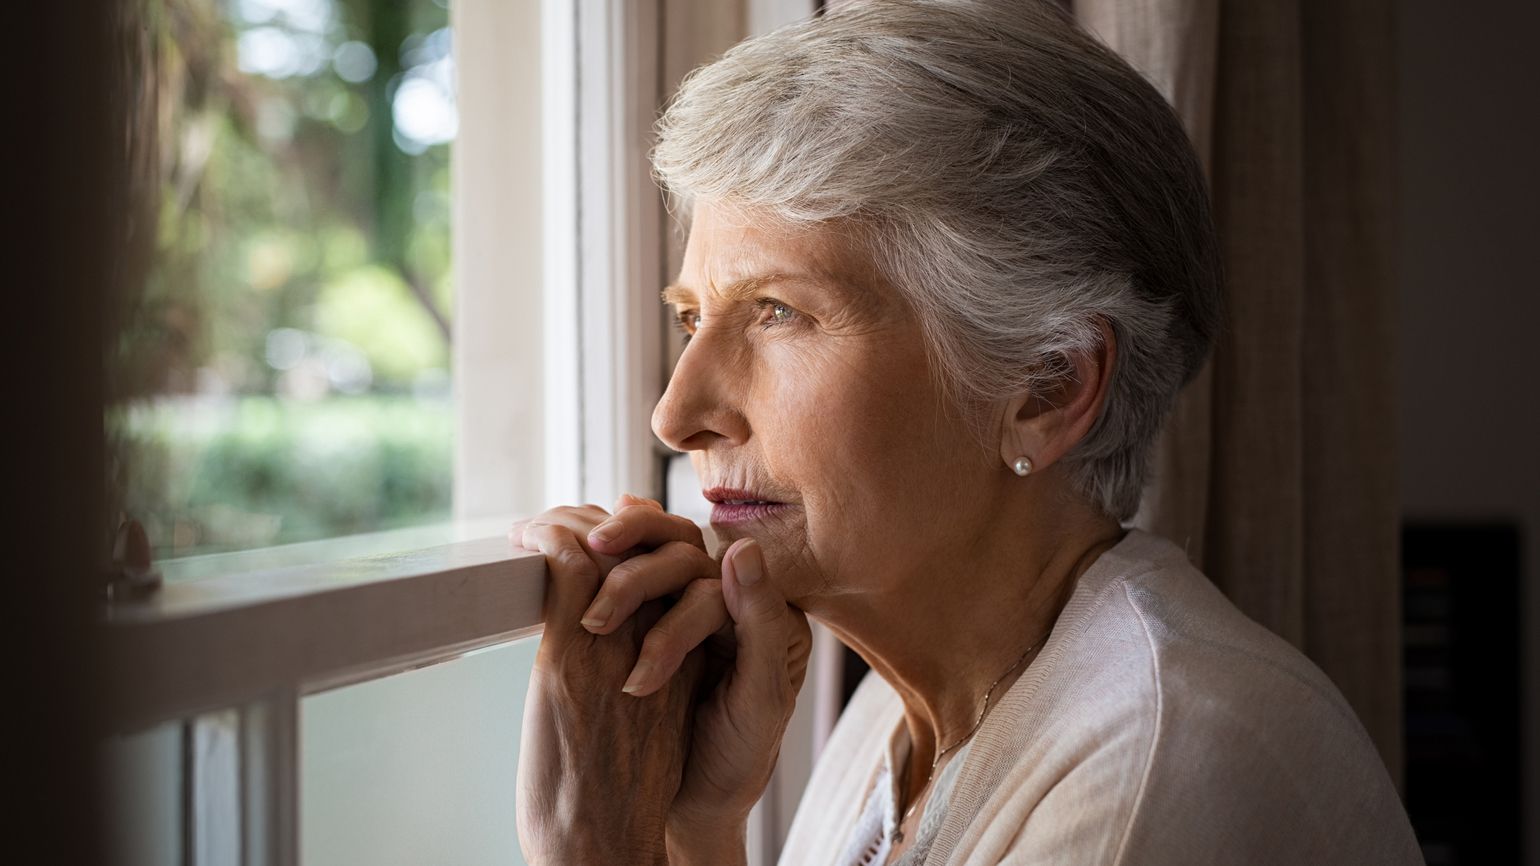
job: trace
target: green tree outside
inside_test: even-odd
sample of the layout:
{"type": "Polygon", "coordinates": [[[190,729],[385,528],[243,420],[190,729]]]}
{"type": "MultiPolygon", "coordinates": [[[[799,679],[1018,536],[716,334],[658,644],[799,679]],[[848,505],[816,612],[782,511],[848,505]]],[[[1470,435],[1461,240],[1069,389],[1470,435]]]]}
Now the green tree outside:
{"type": "Polygon", "coordinates": [[[448,516],[453,434],[449,371],[451,280],[449,253],[448,143],[454,136],[453,58],[447,8],[432,0],[144,0],[147,29],[141,103],[153,124],[156,217],[146,278],[109,365],[117,401],[106,420],[113,451],[113,480],[125,513],[144,522],[159,557],[283,543],[437,520],[448,516]]]}

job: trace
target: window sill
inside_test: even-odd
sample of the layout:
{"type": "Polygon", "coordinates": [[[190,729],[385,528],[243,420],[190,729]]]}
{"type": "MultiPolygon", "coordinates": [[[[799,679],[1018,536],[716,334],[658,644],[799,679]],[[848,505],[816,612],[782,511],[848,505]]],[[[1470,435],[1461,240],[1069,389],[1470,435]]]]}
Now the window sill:
{"type": "MultiPolygon", "coordinates": [[[[385,532],[372,540],[346,539],[236,554],[224,554],[167,564],[168,582],[148,598],[111,604],[102,617],[108,711],[115,732],[128,733],[162,722],[285,693],[303,695],[446,660],[466,652],[539,633],[545,575],[543,556],[514,548],[502,535],[370,556],[337,557],[338,550],[362,543],[398,547],[407,536],[385,532]]],[[[451,537],[466,530],[463,525],[442,530],[451,537]]]]}

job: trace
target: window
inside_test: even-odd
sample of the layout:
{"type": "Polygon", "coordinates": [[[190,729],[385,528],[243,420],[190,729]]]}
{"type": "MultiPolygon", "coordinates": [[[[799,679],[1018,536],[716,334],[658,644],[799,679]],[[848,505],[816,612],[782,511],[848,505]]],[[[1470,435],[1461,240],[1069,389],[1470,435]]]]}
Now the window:
{"type": "Polygon", "coordinates": [[[450,513],[454,417],[449,376],[451,317],[449,146],[458,129],[449,14],[442,0],[151,0],[145,4],[148,46],[143,146],[154,145],[147,181],[153,184],[147,274],[112,364],[117,401],[108,418],[122,508],[144,523],[158,557],[249,548],[447,519],[450,513]]]}
{"type": "MultiPolygon", "coordinates": [[[[274,103],[276,138],[234,139],[241,168],[268,179],[234,211],[207,186],[197,208],[165,207],[160,242],[179,255],[187,290],[228,289],[232,296],[194,302],[237,311],[218,329],[200,316],[177,374],[137,388],[109,420],[125,445],[126,503],[148,519],[159,553],[207,553],[161,564],[170,579],[156,595],[113,605],[106,629],[117,849],[129,863],[519,862],[511,808],[523,686],[538,633],[543,561],[510,551],[500,532],[509,517],[564,502],[610,502],[620,491],[663,493],[665,477],[689,471],[652,440],[648,418],[668,373],[668,327],[656,294],[680,252],[646,164],[646,133],[673,81],[741,37],[746,24],[779,22],[809,3],[722,3],[717,0],[455,0],[448,10],[430,0],[146,0],[156,27],[205,27],[201,37],[170,37],[157,62],[172,63],[216,39],[228,53],[227,79],[274,103]],[[188,479],[212,472],[207,443],[180,451],[154,443],[174,424],[170,411],[186,411],[210,441],[250,435],[239,424],[254,418],[265,436],[282,436],[275,470],[230,474],[264,495],[198,499],[188,479]],[[302,516],[362,471],[347,462],[372,448],[400,455],[416,427],[426,443],[423,473],[369,489],[424,494],[331,509],[327,522],[302,516]],[[313,156],[318,141],[387,157],[410,182],[408,228],[388,228],[402,214],[345,185],[361,157],[313,156]],[[386,288],[411,340],[373,355],[367,344],[397,327],[383,318],[359,322],[386,288]],[[326,445],[280,498],[281,474],[294,468],[307,429],[326,445]],[[183,455],[159,488],[133,473],[160,453],[183,455]],[[394,117],[382,127],[378,109],[351,133],[353,96],[394,117]],[[339,407],[368,406],[354,440],[339,407]],[[288,182],[302,207],[279,213],[288,182]],[[330,267],[363,274],[334,284],[330,267]],[[452,523],[388,530],[449,515],[452,523]],[[311,176],[307,158],[333,168],[311,176]],[[328,538],[368,528],[373,536],[328,538]]],[[[786,775],[750,828],[751,853],[772,862],[811,764],[811,722],[801,717],[782,752],[786,775]]],[[[179,297],[162,262],[147,281],[146,302],[179,297]]],[[[162,331],[131,332],[123,353],[175,344],[162,331]]]]}

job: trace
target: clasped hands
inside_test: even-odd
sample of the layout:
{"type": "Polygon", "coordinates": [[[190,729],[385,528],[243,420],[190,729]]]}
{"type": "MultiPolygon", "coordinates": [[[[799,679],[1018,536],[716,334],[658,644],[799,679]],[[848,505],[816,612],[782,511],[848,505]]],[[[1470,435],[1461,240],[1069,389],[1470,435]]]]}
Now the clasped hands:
{"type": "Polygon", "coordinates": [[[518,782],[518,830],[525,857],[531,864],[646,863],[740,863],[745,858],[744,833],[748,812],[768,784],[806,669],[811,640],[805,614],[786,602],[767,575],[763,554],[756,541],[739,538],[716,560],[708,554],[699,527],[649,500],[623,495],[613,515],[594,505],[555,508],[514,525],[509,534],[514,544],[542,553],[547,559],[545,626],[526,699],[518,782]]]}

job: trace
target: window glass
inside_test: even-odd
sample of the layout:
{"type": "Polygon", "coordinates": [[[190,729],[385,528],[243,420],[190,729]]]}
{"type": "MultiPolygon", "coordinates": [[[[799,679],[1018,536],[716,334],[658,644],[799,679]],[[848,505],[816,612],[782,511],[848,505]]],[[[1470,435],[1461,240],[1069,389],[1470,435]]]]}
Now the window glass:
{"type": "Polygon", "coordinates": [[[455,660],[306,697],[300,706],[300,862],[314,866],[361,864],[413,866],[426,863],[523,866],[517,834],[515,797],[523,704],[539,640],[533,638],[476,652],[455,660]]]}
{"type": "Polygon", "coordinates": [[[182,848],[183,788],[183,723],[179,720],[129,734],[111,736],[104,740],[99,757],[102,770],[103,792],[106,809],[105,846],[112,853],[114,866],[158,866],[185,862],[182,848]]]}
{"type": "Polygon", "coordinates": [[[448,518],[454,424],[449,373],[451,324],[448,148],[458,127],[447,0],[146,0],[147,43],[136,143],[142,168],[155,187],[140,236],[144,275],[110,362],[114,402],[107,416],[113,486],[123,513],[144,523],[157,558],[246,548],[392,528],[448,518]]]}

